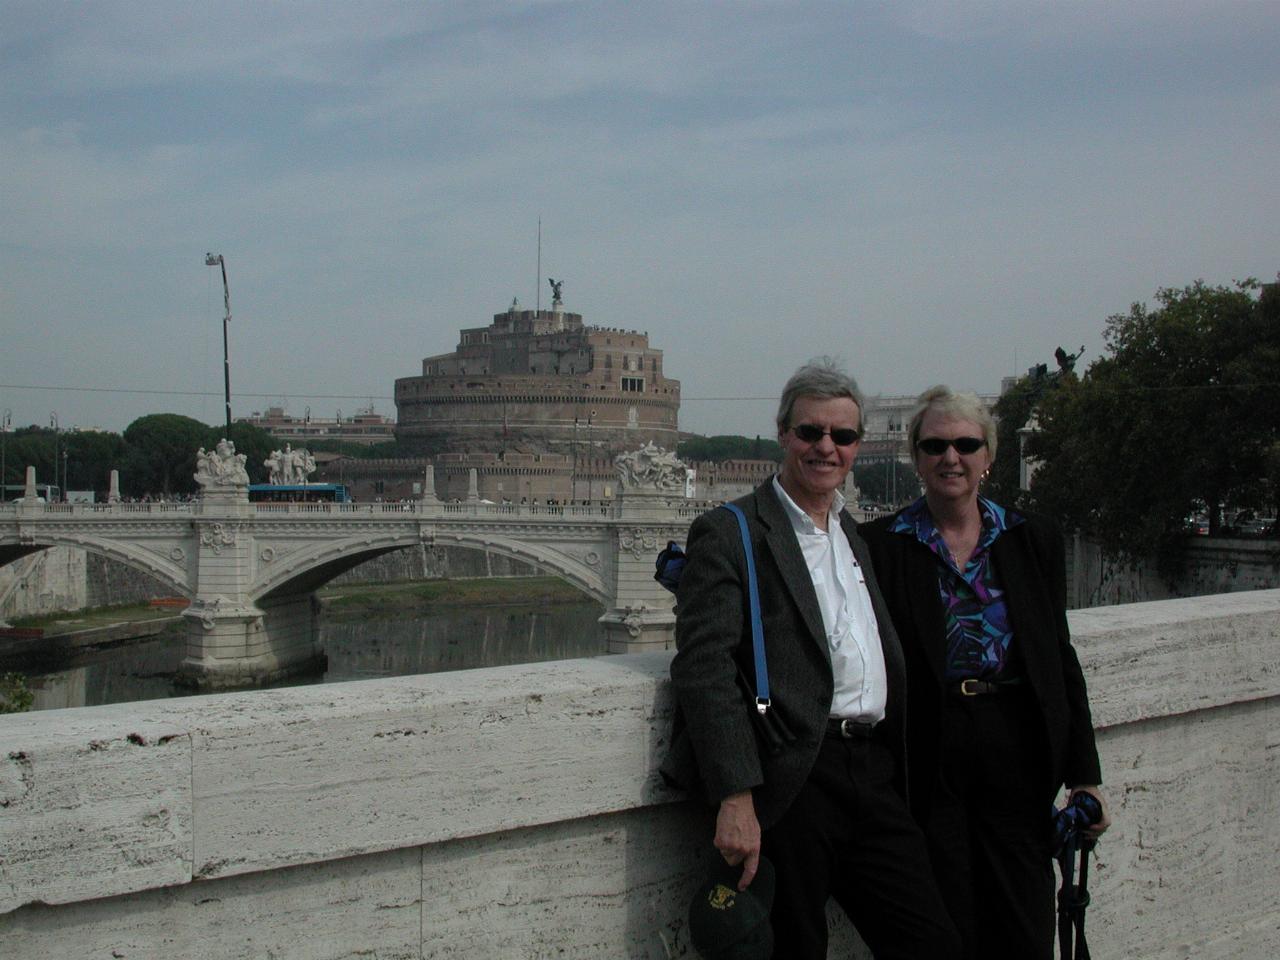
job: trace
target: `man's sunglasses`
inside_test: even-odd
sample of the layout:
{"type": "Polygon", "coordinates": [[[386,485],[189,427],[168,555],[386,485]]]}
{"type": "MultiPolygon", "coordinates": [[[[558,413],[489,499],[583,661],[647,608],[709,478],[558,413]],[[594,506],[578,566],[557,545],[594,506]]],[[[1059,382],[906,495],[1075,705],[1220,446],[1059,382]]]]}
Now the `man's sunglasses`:
{"type": "Polygon", "coordinates": [[[916,444],[917,449],[926,455],[937,456],[944,454],[949,447],[954,447],[957,453],[964,455],[975,453],[986,445],[986,439],[975,437],[963,436],[952,439],[947,439],[935,437],[919,440],[916,444]]]}
{"type": "Polygon", "coordinates": [[[819,442],[823,437],[829,434],[834,444],[838,446],[848,446],[857,443],[860,438],[860,431],[853,428],[834,428],[828,431],[815,424],[799,424],[791,427],[792,432],[802,441],[810,444],[819,442]]]}

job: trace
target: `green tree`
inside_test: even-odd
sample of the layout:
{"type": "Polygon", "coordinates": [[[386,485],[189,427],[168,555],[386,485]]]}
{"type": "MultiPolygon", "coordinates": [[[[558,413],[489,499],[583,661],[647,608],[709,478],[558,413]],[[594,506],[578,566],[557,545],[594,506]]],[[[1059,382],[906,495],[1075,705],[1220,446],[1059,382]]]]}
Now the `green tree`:
{"type": "Polygon", "coordinates": [[[896,507],[909,503],[921,494],[920,481],[911,465],[896,460],[891,463],[866,463],[856,460],[853,469],[855,482],[859,490],[862,504],[876,504],[896,507]]]}
{"type": "Polygon", "coordinates": [[[37,482],[63,485],[68,489],[106,491],[109,483],[109,471],[122,465],[125,444],[119,434],[102,431],[56,431],[51,428],[31,426],[16,431],[6,438],[5,463],[5,484],[22,484],[25,478],[25,469],[28,465],[36,467],[37,482]],[[64,464],[67,476],[63,476],[64,464]]]}
{"type": "Polygon", "coordinates": [[[123,468],[125,453],[125,443],[120,434],[103,431],[74,431],[62,435],[63,449],[67,451],[66,464],[66,486],[68,490],[92,490],[103,496],[109,489],[110,470],[123,468]]]}
{"type": "MultiPolygon", "coordinates": [[[[1271,444],[1264,457],[1265,489],[1265,501],[1270,515],[1280,520],[1280,440],[1271,444]]],[[[1272,535],[1280,535],[1280,530],[1275,530],[1272,535]]]]}
{"type": "Polygon", "coordinates": [[[997,424],[997,456],[982,490],[983,495],[1005,506],[1026,505],[1027,493],[1021,486],[1021,452],[1022,438],[1020,433],[1047,393],[1075,382],[1077,378],[1073,372],[1048,372],[1047,366],[1042,365],[1020,379],[1000,397],[992,410],[997,424]]]}
{"type": "Polygon", "coordinates": [[[775,439],[757,436],[753,439],[736,435],[720,435],[709,437],[694,436],[684,440],[677,446],[677,456],[687,462],[703,461],[716,462],[741,459],[750,460],[771,460],[779,463],[782,458],[782,448],[775,439]]]}
{"type": "Polygon", "coordinates": [[[1135,559],[1155,553],[1164,572],[1171,572],[1183,540],[1186,517],[1198,509],[1208,509],[1211,535],[1220,528],[1223,507],[1256,496],[1266,475],[1266,454],[1280,437],[1280,301],[1276,286],[1246,280],[1229,287],[1210,287],[1199,281],[1183,289],[1160,289],[1155,310],[1135,303],[1128,313],[1108,318],[1105,335],[1108,354],[1094,362],[1082,379],[1063,378],[1056,390],[1046,391],[1037,407],[1041,431],[1032,441],[1032,452],[1041,462],[1031,494],[1035,504],[1096,539],[1112,557],[1135,559]]]}
{"type": "Polygon", "coordinates": [[[125,464],[121,477],[122,491],[134,496],[187,494],[195,491],[196,454],[201,447],[209,448],[214,441],[210,439],[219,431],[191,418],[174,414],[150,414],[137,419],[124,430],[123,438],[126,445],[125,464]]]}
{"type": "Polygon", "coordinates": [[[33,425],[17,429],[6,437],[5,462],[5,482],[11,484],[22,484],[25,480],[26,466],[35,466],[38,483],[54,483],[54,468],[56,440],[55,430],[33,425]]]}
{"type": "Polygon", "coordinates": [[[24,712],[29,708],[33,701],[33,695],[27,685],[26,679],[21,673],[7,672],[0,676],[0,714],[6,714],[24,712]]]}

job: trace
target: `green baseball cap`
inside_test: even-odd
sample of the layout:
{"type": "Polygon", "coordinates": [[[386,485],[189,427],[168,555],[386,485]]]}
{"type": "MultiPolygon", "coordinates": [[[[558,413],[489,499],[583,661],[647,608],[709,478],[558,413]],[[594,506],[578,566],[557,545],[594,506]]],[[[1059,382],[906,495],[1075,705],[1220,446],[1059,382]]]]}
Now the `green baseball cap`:
{"type": "Polygon", "coordinates": [[[728,864],[716,854],[714,864],[705,882],[699,886],[691,902],[689,914],[689,927],[692,944],[703,960],[769,960],[773,951],[773,934],[769,919],[775,888],[775,878],[773,866],[764,856],[760,858],[758,870],[749,887],[744,892],[737,889],[744,866],[728,864]]]}

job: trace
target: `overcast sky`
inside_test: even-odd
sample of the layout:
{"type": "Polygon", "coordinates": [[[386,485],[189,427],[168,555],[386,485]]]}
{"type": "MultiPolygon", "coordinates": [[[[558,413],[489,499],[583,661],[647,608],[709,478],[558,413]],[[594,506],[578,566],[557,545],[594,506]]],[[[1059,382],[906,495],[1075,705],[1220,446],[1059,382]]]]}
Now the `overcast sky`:
{"type": "Polygon", "coordinates": [[[0,2],[0,403],[14,422],[122,428],[146,412],[181,412],[214,424],[222,420],[222,285],[205,252],[224,255],[230,277],[233,414],[282,403],[295,415],[344,416],[369,403],[391,415],[393,380],[421,373],[421,358],[455,349],[460,327],[485,325],[513,299],[536,305],[537,224],[542,217],[542,275],[564,279],[565,306],[591,323],[647,331],[683,390],[681,427],[702,432],[769,433],[773,398],[792,368],[817,353],[841,355],[869,394],[913,394],[938,381],[985,393],[1062,347],[1085,350],[1082,367],[1101,354],[1104,319],[1166,286],[1274,277],[1280,266],[1280,4],[1269,2],[744,2],[156,3],[0,2]]]}

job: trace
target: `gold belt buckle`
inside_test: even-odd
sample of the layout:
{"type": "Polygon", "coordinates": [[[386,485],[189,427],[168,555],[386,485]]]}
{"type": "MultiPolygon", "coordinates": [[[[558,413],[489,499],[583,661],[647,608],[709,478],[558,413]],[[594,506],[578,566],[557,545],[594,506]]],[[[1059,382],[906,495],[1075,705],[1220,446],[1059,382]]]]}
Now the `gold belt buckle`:
{"type": "Polygon", "coordinates": [[[966,678],[960,682],[960,693],[964,696],[976,696],[980,692],[975,688],[970,688],[970,684],[977,684],[979,681],[973,678],[966,678]]]}

